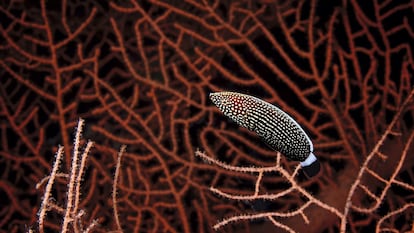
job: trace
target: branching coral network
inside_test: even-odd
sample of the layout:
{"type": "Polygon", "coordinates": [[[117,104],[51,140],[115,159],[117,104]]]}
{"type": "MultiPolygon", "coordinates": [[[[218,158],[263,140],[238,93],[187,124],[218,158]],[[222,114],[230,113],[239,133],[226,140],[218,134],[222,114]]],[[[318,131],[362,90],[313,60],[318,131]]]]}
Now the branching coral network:
{"type": "Polygon", "coordinates": [[[412,139],[414,122],[413,87],[414,60],[412,42],[414,38],[412,1],[337,1],[295,0],[279,1],[261,0],[221,1],[196,0],[100,1],[28,1],[14,0],[0,2],[0,200],[0,232],[48,232],[89,230],[95,232],[121,231],[128,232],[255,232],[284,231],[293,232],[412,232],[414,165],[412,139]],[[270,149],[255,135],[227,120],[208,99],[209,92],[232,91],[255,96],[277,106],[297,120],[311,138],[323,172],[315,179],[306,179],[297,163],[270,149]],[[74,154],[70,151],[79,117],[86,121],[82,137],[95,141],[85,157],[81,149],[74,165],[74,154]],[[128,152],[118,151],[122,144],[128,146],[128,152]]]}
{"type": "MultiPolygon", "coordinates": [[[[380,151],[384,142],[389,136],[394,135],[402,136],[394,130],[396,123],[408,104],[412,104],[414,92],[413,89],[410,94],[397,112],[381,138],[366,158],[361,167],[347,195],[344,209],[340,210],[330,205],[320,201],[309,192],[301,187],[297,180],[299,164],[291,174],[281,166],[279,153],[274,166],[270,167],[244,167],[232,166],[210,157],[200,151],[196,151],[196,156],[200,157],[207,162],[212,163],[224,169],[235,172],[254,173],[257,177],[255,185],[254,194],[250,195],[239,195],[226,193],[212,186],[210,190],[218,195],[228,199],[253,201],[261,199],[266,200],[272,200],[282,198],[289,195],[292,192],[297,192],[308,200],[299,206],[297,209],[286,212],[271,211],[262,213],[248,214],[244,214],[224,219],[213,226],[216,230],[229,223],[244,220],[252,220],[260,218],[264,218],[268,219],[277,227],[279,227],[289,232],[296,232],[291,228],[274,218],[288,218],[296,215],[303,218],[303,224],[311,224],[305,212],[309,206],[314,205],[326,210],[337,216],[340,220],[340,232],[346,232],[349,216],[353,211],[368,214],[378,210],[386,195],[392,185],[400,186],[401,188],[414,191],[414,186],[400,181],[396,178],[407,158],[408,150],[413,146],[414,130],[410,135],[406,142],[393,172],[389,177],[384,177],[370,168],[370,162],[377,156],[385,161],[390,160],[389,156],[380,151]],[[272,194],[261,194],[259,189],[264,173],[277,172],[290,183],[290,187],[278,193],[272,194]],[[361,206],[353,204],[353,196],[356,194],[358,188],[374,201],[367,206],[361,206]],[[371,176],[383,185],[382,190],[377,195],[367,187],[363,180],[363,176],[371,176]]],[[[383,225],[384,221],[401,212],[414,206],[414,203],[406,203],[398,209],[380,218],[376,225],[376,232],[387,231],[394,230],[383,225]]],[[[414,229],[414,221],[412,226],[414,229]]]]}
{"type": "MultiPolygon", "coordinates": [[[[63,146],[59,146],[53,166],[50,175],[46,177],[35,186],[38,190],[45,183],[44,193],[38,215],[38,228],[39,232],[44,232],[45,228],[44,224],[48,213],[53,211],[62,215],[63,222],[59,232],[91,232],[98,225],[98,221],[95,219],[87,225],[83,227],[84,223],[85,211],[79,208],[81,196],[81,183],[84,178],[88,156],[93,145],[93,141],[88,141],[82,152],[80,147],[81,143],[81,137],[84,124],[84,119],[79,119],[73,144],[72,161],[69,173],[62,173],[60,170],[60,166],[64,150],[63,146]],[[66,181],[64,184],[67,184],[66,194],[67,194],[65,206],[61,206],[57,203],[55,203],[52,194],[53,187],[58,177],[64,177],[66,181]]],[[[114,182],[112,194],[113,198],[113,202],[114,218],[116,221],[118,232],[122,232],[116,206],[117,182],[119,178],[119,170],[121,166],[121,159],[126,147],[122,146],[118,154],[118,160],[114,177],[114,182]]],[[[29,232],[33,232],[33,230],[29,228],[29,232]]]]}

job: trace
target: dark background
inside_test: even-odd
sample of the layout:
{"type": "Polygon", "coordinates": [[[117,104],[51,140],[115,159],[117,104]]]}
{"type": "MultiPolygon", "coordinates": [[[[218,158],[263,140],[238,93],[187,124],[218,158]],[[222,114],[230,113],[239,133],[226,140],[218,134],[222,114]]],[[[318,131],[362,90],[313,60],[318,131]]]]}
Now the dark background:
{"type": "MultiPolygon", "coordinates": [[[[67,173],[70,169],[72,143],[77,122],[80,117],[85,119],[83,138],[95,141],[82,184],[80,208],[86,213],[78,224],[89,225],[94,218],[100,223],[95,231],[104,232],[115,229],[111,196],[117,153],[121,144],[127,145],[118,188],[118,208],[122,229],[127,232],[213,232],[212,226],[221,219],[235,215],[265,212],[281,213],[292,212],[309,202],[297,189],[280,198],[264,201],[237,201],[215,195],[208,188],[212,186],[232,194],[253,195],[257,174],[231,172],[213,164],[208,164],[193,155],[198,148],[208,155],[233,165],[261,167],[274,166],[276,153],[272,151],[253,134],[226,119],[208,100],[208,93],[226,90],[251,94],[277,105],[296,119],[310,135],[323,170],[321,176],[309,180],[300,172],[295,181],[319,201],[308,206],[304,211],[311,223],[307,225],[301,216],[275,217],[276,221],[298,232],[338,232],[341,220],[337,215],[325,210],[320,203],[336,208],[343,213],[347,196],[357,208],[347,208],[347,232],[371,232],[375,229],[394,228],[402,232],[412,230],[414,162],[409,138],[413,131],[414,107],[409,95],[413,90],[413,73],[414,5],[412,1],[270,1],[47,1],[0,1],[0,228],[2,232],[23,232],[31,228],[37,231],[37,215],[45,187],[36,190],[34,185],[50,173],[58,145],[64,145],[65,151],[61,172],[67,173]],[[349,191],[352,184],[357,184],[355,192],[349,191]],[[395,116],[395,124],[386,130],[395,116]],[[408,104],[402,109],[403,102],[409,99],[408,104]],[[373,149],[375,156],[368,157],[373,149]]],[[[221,229],[226,232],[282,231],[268,220],[237,221],[221,229]]],[[[265,174],[260,186],[260,194],[278,193],[291,187],[292,183],[276,172],[265,174]]],[[[58,178],[52,192],[53,202],[65,209],[67,178],[58,178]]],[[[47,232],[59,231],[62,221],[62,212],[52,207],[46,217],[47,232]]],[[[281,164],[285,172],[292,173],[298,164],[282,157],[281,164]]]]}

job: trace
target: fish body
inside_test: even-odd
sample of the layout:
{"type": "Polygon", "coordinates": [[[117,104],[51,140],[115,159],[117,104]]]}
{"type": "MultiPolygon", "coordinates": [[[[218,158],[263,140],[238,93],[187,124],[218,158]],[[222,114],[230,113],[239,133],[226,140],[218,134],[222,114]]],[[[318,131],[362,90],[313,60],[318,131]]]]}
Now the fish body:
{"type": "Polygon", "coordinates": [[[271,104],[256,97],[235,92],[218,92],[209,94],[211,101],[228,117],[239,125],[257,133],[262,139],[266,143],[275,150],[280,152],[290,159],[296,161],[300,161],[301,164],[308,176],[312,176],[319,172],[319,163],[313,153],[313,143],[300,125],[289,115],[279,108],[271,104]],[[312,170],[307,172],[308,169],[312,170]]]}

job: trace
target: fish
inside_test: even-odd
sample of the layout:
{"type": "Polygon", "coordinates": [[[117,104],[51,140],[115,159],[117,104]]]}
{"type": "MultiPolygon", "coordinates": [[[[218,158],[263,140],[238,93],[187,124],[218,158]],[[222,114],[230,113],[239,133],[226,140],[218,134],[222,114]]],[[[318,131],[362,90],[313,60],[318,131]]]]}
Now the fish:
{"type": "Polygon", "coordinates": [[[310,138],[299,124],[288,114],[279,108],[263,100],[253,96],[236,92],[220,92],[210,93],[209,98],[213,103],[222,113],[240,126],[246,128],[260,136],[260,138],[274,150],[281,153],[291,160],[295,161],[299,161],[302,168],[306,176],[312,177],[318,174],[320,170],[320,164],[317,158],[313,153],[314,149],[313,144],[310,138]]]}

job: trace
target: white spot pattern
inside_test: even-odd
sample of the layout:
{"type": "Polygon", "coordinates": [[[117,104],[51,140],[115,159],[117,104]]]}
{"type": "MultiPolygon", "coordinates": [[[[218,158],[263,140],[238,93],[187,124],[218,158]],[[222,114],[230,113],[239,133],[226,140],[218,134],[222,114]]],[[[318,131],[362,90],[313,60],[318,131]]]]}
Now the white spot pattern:
{"type": "Polygon", "coordinates": [[[233,92],[218,92],[210,94],[210,98],[215,105],[227,116],[241,126],[255,132],[270,146],[275,150],[280,152],[289,158],[296,161],[304,161],[313,153],[313,145],[307,134],[295,120],[286,113],[277,107],[258,98],[249,95],[233,92]]]}

